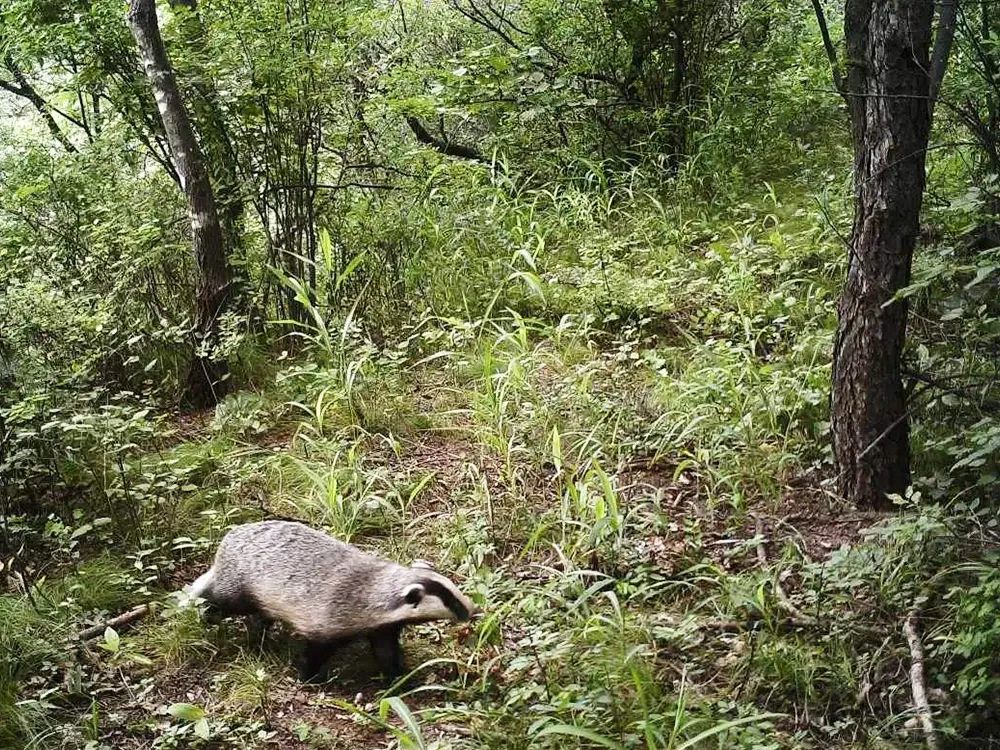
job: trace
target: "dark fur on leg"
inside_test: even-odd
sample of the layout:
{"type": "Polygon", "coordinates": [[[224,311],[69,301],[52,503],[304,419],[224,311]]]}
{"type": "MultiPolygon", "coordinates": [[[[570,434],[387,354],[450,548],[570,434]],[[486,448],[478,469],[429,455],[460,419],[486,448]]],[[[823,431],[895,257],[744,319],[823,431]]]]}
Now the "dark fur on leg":
{"type": "Polygon", "coordinates": [[[300,679],[304,682],[315,683],[323,681],[327,676],[326,664],[339,644],[335,642],[307,641],[305,647],[300,665],[299,672],[300,679]]]}
{"type": "Polygon", "coordinates": [[[269,626],[271,625],[271,621],[261,613],[255,613],[249,616],[247,623],[247,628],[250,644],[259,651],[263,651],[269,626]]]}
{"type": "Polygon", "coordinates": [[[382,673],[388,681],[393,681],[401,676],[405,670],[400,642],[400,637],[402,629],[402,625],[393,625],[374,632],[368,637],[377,664],[382,673]]]}

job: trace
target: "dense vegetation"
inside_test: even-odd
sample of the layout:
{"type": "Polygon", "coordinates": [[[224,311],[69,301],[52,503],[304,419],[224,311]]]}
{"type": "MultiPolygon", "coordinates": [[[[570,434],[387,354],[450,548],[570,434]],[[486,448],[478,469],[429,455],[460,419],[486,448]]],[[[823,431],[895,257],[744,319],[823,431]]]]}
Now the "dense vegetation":
{"type": "Polygon", "coordinates": [[[926,183],[913,274],[874,308],[910,311],[903,355],[894,359],[905,411],[853,458],[882,460],[887,435],[913,460],[892,475],[910,479],[901,493],[844,497],[843,444],[833,451],[830,401],[839,297],[857,252],[852,165],[864,143],[852,90],[865,71],[842,41],[862,0],[815,15],[819,2],[746,0],[411,0],[331,3],[314,0],[174,0],[159,4],[105,0],[2,0],[0,13],[0,748],[666,748],[987,747],[1000,728],[1000,586],[997,470],[1000,459],[998,170],[1000,26],[991,3],[941,3],[935,41],[955,34],[926,154],[926,183]],[[412,679],[385,691],[364,647],[339,658],[329,684],[303,687],[289,664],[297,642],[278,627],[254,636],[241,620],[208,621],[172,595],[206,567],[220,538],[235,522],[294,517],[394,560],[428,559],[461,583],[486,614],[466,626],[432,623],[407,633],[412,679]]]}

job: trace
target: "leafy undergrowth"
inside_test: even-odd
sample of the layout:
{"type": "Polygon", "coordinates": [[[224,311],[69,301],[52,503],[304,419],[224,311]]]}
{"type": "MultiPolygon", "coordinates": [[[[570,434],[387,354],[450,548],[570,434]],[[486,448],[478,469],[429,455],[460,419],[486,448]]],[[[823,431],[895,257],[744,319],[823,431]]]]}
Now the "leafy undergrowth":
{"type": "MultiPolygon", "coordinates": [[[[302,398],[280,402],[237,395],[172,445],[145,457],[145,471],[200,478],[177,488],[182,498],[161,520],[163,530],[200,529],[198,536],[176,536],[135,556],[131,570],[85,563],[58,591],[44,586],[43,621],[46,603],[78,613],[124,609],[144,593],[166,604],[125,634],[109,631],[86,647],[68,641],[54,660],[51,641],[18,652],[32,698],[15,706],[23,722],[31,712],[52,717],[49,738],[81,736],[101,747],[253,746],[375,748],[394,741],[408,747],[767,747],[820,746],[878,730],[877,715],[859,709],[859,700],[900,702],[898,680],[866,694],[859,662],[868,670],[898,670],[901,655],[893,638],[871,640],[872,613],[852,620],[851,586],[865,586],[864,570],[849,581],[845,551],[876,518],[847,511],[832,502],[817,473],[793,472],[753,496],[754,474],[742,478],[743,496],[722,502],[717,488],[738,480],[716,475],[710,465],[659,447],[642,455],[628,444],[654,445],[672,430],[632,436],[629,421],[656,393],[628,358],[582,359],[573,345],[560,352],[547,336],[527,351],[520,343],[480,346],[479,357],[440,357],[432,366],[386,366],[394,381],[393,399],[384,402],[382,378],[363,384],[346,400],[329,389],[330,371],[308,368],[296,375],[302,398]],[[236,620],[206,624],[191,610],[179,611],[162,595],[196,576],[229,523],[271,516],[296,517],[397,560],[430,559],[457,578],[486,611],[471,627],[432,625],[412,629],[405,644],[416,675],[387,701],[366,648],[356,647],[337,657],[330,685],[300,686],[291,667],[296,644],[278,629],[261,637],[236,620]],[[633,393],[631,405],[620,401],[612,419],[599,417],[612,388],[633,393]],[[774,595],[779,579],[804,615],[795,623],[774,595]],[[841,566],[826,585],[807,587],[832,564],[841,566]],[[107,601],[82,601],[80,594],[104,591],[107,601]]],[[[12,639],[45,637],[46,623],[22,624],[11,614],[12,639]]],[[[68,534],[72,541],[98,546],[108,524],[68,534]]],[[[16,614],[29,620],[37,615],[25,604],[16,614]]]]}
{"type": "MultiPolygon", "coordinates": [[[[898,747],[917,745],[902,620],[917,611],[931,665],[928,681],[939,730],[949,737],[988,735],[997,693],[995,604],[997,521],[975,501],[974,480],[950,506],[922,503],[919,487],[889,515],[864,514],[842,507],[832,493],[825,413],[834,281],[840,264],[815,215],[773,207],[779,215],[751,210],[730,239],[654,212],[617,230],[618,262],[581,265],[601,272],[574,277],[580,259],[553,254],[546,266],[520,251],[481,316],[424,316],[391,339],[373,343],[351,319],[303,333],[307,343],[262,392],[236,392],[212,412],[175,420],[131,400],[89,396],[37,426],[28,410],[7,416],[33,440],[64,447],[52,463],[66,491],[43,529],[14,514],[4,529],[24,542],[9,571],[25,593],[0,596],[0,745],[15,747],[559,748],[898,747]],[[411,629],[404,643],[414,675],[386,692],[364,646],[337,655],[332,681],[322,686],[299,685],[291,665],[298,644],[278,627],[262,634],[236,619],[211,624],[170,595],[203,570],[224,530],[236,522],[277,516],[297,518],[394,560],[433,560],[481,605],[485,614],[469,625],[434,624],[411,629]],[[126,627],[102,629],[109,617],[144,602],[154,603],[153,613],[126,627]],[[97,638],[80,643],[79,632],[95,624],[97,638]]],[[[494,203],[504,217],[482,223],[514,233],[525,226],[494,203]]],[[[593,220],[583,206],[574,222],[593,220]]],[[[947,487],[938,475],[927,491],[947,487]]]]}

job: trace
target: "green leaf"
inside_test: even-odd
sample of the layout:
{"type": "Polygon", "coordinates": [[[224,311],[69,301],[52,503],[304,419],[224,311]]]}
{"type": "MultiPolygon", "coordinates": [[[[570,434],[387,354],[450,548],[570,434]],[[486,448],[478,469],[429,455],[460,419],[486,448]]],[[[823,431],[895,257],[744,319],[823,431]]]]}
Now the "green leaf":
{"type": "Polygon", "coordinates": [[[381,704],[384,716],[384,710],[387,705],[403,722],[409,733],[409,738],[400,737],[401,741],[412,740],[406,744],[410,746],[414,746],[421,750],[426,750],[426,744],[422,735],[418,721],[406,705],[401,698],[394,696],[383,700],[381,704]]]}
{"type": "Polygon", "coordinates": [[[210,736],[210,731],[207,719],[203,718],[195,722],[193,729],[195,735],[203,739],[208,740],[210,736]]]}
{"type": "Polygon", "coordinates": [[[603,747],[610,748],[614,750],[625,750],[624,746],[616,741],[585,728],[564,724],[558,724],[556,725],[550,725],[541,730],[535,737],[541,737],[551,735],[560,735],[577,737],[589,740],[603,747]]]}
{"type": "Polygon", "coordinates": [[[197,722],[205,718],[206,714],[203,708],[189,703],[174,703],[167,708],[167,713],[183,721],[190,722],[197,722]]]}
{"type": "Polygon", "coordinates": [[[729,730],[738,726],[766,721],[784,716],[784,714],[776,713],[766,713],[744,717],[721,723],[701,733],[681,744],[674,750],[686,750],[694,747],[706,739],[713,736],[729,730]]]}
{"type": "Polygon", "coordinates": [[[968,290],[982,282],[1000,267],[1000,265],[987,265],[978,267],[975,277],[965,285],[964,289],[968,290]]]}
{"type": "Polygon", "coordinates": [[[328,230],[322,227],[319,234],[319,243],[325,270],[328,276],[333,274],[333,254],[332,243],[328,230]]]}
{"type": "Polygon", "coordinates": [[[334,291],[339,291],[341,287],[353,274],[361,263],[365,261],[367,257],[367,252],[363,250],[356,255],[347,265],[341,273],[336,277],[334,285],[334,291]]]}
{"type": "Polygon", "coordinates": [[[117,653],[120,648],[120,637],[114,629],[109,626],[105,629],[101,646],[111,653],[117,653]]]}

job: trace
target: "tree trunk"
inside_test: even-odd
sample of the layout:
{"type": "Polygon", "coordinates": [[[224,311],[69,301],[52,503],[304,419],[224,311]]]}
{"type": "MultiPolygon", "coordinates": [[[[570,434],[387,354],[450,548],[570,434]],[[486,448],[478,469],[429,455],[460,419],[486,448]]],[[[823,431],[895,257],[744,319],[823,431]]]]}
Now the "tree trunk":
{"type": "Polygon", "coordinates": [[[244,202],[237,165],[238,161],[230,131],[225,120],[222,99],[211,76],[206,74],[205,65],[211,55],[207,42],[207,31],[200,16],[197,0],[169,0],[170,7],[174,10],[184,42],[196,60],[189,103],[194,123],[210,174],[222,225],[228,259],[241,258],[243,232],[244,202]]]}
{"type": "Polygon", "coordinates": [[[845,28],[850,66],[846,83],[854,147],[855,214],[847,279],[838,306],[839,321],[834,352],[832,395],[832,430],[840,493],[859,507],[879,508],[889,504],[887,493],[903,493],[910,481],[908,418],[900,369],[908,311],[906,300],[891,301],[896,292],[909,283],[925,180],[925,160],[930,126],[928,69],[934,4],[927,0],[846,0],[845,28]]]}
{"type": "Polygon", "coordinates": [[[131,0],[128,21],[153,90],[173,160],[187,199],[193,239],[193,250],[198,272],[195,330],[196,337],[195,352],[183,396],[193,406],[206,406],[216,403],[224,393],[228,371],[225,362],[215,359],[212,352],[217,338],[217,322],[229,296],[231,275],[225,253],[223,234],[207,169],[185,108],[160,35],[154,0],[131,0]]]}

